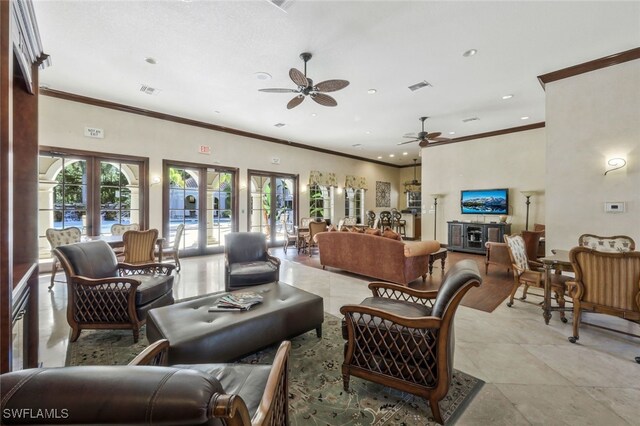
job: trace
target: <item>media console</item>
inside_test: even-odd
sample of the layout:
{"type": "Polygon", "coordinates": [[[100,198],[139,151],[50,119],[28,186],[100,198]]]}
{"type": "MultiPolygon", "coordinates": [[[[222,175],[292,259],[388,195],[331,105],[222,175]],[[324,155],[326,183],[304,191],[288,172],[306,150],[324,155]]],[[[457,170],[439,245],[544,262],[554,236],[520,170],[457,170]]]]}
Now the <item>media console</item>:
{"type": "Polygon", "coordinates": [[[511,225],[506,223],[478,223],[470,222],[448,221],[448,250],[481,254],[485,254],[486,250],[485,245],[486,242],[503,242],[503,235],[511,233],[511,225]]]}

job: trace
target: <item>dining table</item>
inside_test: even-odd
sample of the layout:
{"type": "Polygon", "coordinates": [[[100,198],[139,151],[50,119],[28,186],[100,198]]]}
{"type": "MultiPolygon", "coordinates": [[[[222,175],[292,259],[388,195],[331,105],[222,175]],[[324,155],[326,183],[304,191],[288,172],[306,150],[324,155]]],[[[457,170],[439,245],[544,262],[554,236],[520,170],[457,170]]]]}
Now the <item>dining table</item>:
{"type": "MultiPolygon", "coordinates": [[[[94,241],[103,241],[107,243],[110,247],[114,249],[119,248],[124,246],[123,235],[108,235],[88,236],[86,235],[81,237],[81,242],[94,241]]],[[[157,248],[158,252],[158,262],[162,262],[162,258],[163,248],[165,242],[165,238],[159,237],[156,241],[157,248]]]]}
{"type": "Polygon", "coordinates": [[[568,250],[552,249],[552,255],[537,259],[543,264],[545,274],[544,285],[544,297],[542,309],[545,322],[548,325],[552,315],[552,311],[572,311],[572,308],[551,307],[551,282],[553,273],[562,273],[562,271],[573,271],[573,268],[570,259],[568,250]]]}

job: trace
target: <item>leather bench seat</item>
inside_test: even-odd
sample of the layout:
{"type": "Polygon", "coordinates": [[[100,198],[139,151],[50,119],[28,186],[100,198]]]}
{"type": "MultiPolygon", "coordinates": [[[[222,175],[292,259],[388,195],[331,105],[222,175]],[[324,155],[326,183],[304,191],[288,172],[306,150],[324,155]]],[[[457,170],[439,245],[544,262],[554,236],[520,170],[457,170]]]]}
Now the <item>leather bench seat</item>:
{"type": "Polygon", "coordinates": [[[324,316],[323,301],[321,297],[283,283],[269,283],[250,287],[250,290],[262,294],[264,301],[247,311],[239,312],[208,312],[209,307],[214,306],[222,293],[202,297],[149,311],[147,322],[147,335],[150,342],[166,338],[170,344],[168,355],[170,364],[193,364],[226,362],[233,361],[270,345],[314,329],[320,334],[324,316]]]}

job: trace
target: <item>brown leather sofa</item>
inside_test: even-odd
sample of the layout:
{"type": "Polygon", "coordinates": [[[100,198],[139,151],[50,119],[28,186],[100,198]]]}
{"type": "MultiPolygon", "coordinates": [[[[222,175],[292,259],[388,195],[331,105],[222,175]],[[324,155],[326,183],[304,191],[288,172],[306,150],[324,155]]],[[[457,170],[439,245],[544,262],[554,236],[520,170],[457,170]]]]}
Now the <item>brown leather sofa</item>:
{"type": "Polygon", "coordinates": [[[354,232],[324,232],[316,235],[320,256],[320,262],[323,268],[327,266],[341,269],[358,274],[399,284],[406,285],[421,276],[424,280],[428,272],[429,254],[438,251],[441,245],[436,241],[426,241],[406,242],[380,236],[354,232]]]}
{"type": "MultiPolygon", "coordinates": [[[[175,366],[171,367],[144,365],[114,366],[88,366],[30,369],[0,375],[2,406],[0,424],[74,424],[91,425],[106,424],[151,425],[263,426],[288,424],[288,362],[290,342],[286,341],[280,345],[272,365],[238,364],[208,364],[175,366]]],[[[152,363],[164,357],[158,356],[168,346],[165,340],[151,346],[136,358],[134,362],[152,363]]]]}

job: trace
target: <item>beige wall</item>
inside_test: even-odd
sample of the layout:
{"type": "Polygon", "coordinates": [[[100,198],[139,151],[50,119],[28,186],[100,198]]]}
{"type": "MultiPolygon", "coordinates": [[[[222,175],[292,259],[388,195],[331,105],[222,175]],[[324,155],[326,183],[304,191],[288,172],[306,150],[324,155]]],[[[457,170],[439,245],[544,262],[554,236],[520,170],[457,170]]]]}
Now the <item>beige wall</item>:
{"type": "Polygon", "coordinates": [[[460,210],[460,191],[467,189],[480,189],[509,188],[509,207],[510,213],[508,221],[512,223],[512,233],[516,233],[525,228],[526,205],[525,198],[519,191],[540,190],[541,194],[532,196],[529,215],[529,226],[531,230],[534,223],[544,223],[545,215],[545,128],[426,148],[422,149],[422,187],[423,191],[422,226],[423,239],[433,239],[434,223],[433,198],[428,194],[445,194],[438,200],[437,223],[437,239],[444,244],[448,242],[447,221],[456,220],[487,222],[498,221],[498,217],[493,215],[461,215],[460,210]]]}
{"type": "MultiPolygon", "coordinates": [[[[392,182],[391,204],[395,206],[402,191],[400,187],[400,169],[347,158],[229,134],[147,117],[50,97],[42,96],[39,102],[39,140],[41,145],[148,157],[150,161],[150,177],[162,176],[162,160],[167,159],[240,168],[240,184],[247,184],[247,169],[252,169],[299,174],[301,186],[300,202],[302,215],[308,215],[308,195],[306,188],[310,170],[329,171],[336,172],[340,188],[335,197],[335,215],[337,219],[344,216],[344,183],[346,174],[366,177],[369,189],[365,197],[365,208],[378,211],[383,209],[375,207],[375,188],[377,180],[392,182]],[[85,125],[104,129],[105,139],[94,139],[83,136],[85,125]],[[199,145],[211,146],[212,155],[198,154],[199,145]],[[280,157],[280,165],[272,164],[272,157],[280,157]]],[[[150,227],[162,229],[162,185],[152,185],[150,189],[150,227]]],[[[240,230],[247,230],[247,190],[240,190],[240,230]]]]}
{"type": "Polygon", "coordinates": [[[606,235],[626,234],[640,242],[640,60],[625,63],[546,84],[547,162],[547,247],[570,248],[576,244],[578,236],[583,233],[606,235]],[[627,167],[604,176],[606,161],[611,155],[621,155],[627,158],[627,167]],[[604,203],[608,201],[622,201],[626,203],[626,213],[604,213],[604,203]]]}

